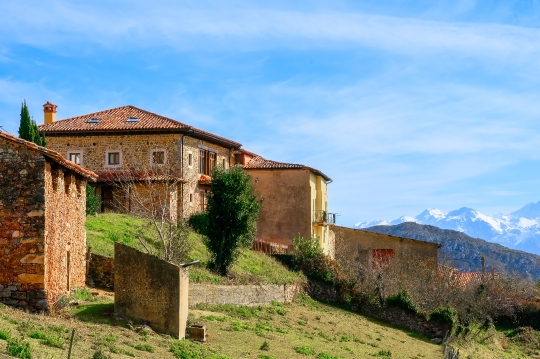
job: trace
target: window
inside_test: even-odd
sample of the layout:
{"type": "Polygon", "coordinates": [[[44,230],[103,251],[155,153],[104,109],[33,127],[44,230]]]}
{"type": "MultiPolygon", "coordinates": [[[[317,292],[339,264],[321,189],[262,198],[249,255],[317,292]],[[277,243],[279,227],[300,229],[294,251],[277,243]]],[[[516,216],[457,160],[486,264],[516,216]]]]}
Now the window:
{"type": "Polygon", "coordinates": [[[190,193],[189,196],[189,203],[191,207],[193,204],[193,193],[190,193]]]}
{"type": "Polygon", "coordinates": [[[200,211],[205,211],[207,208],[208,199],[207,192],[206,190],[200,190],[199,195],[199,207],[200,211]]]}
{"type": "Polygon", "coordinates": [[[109,167],[120,167],[121,165],[122,156],[121,155],[121,151],[107,151],[106,154],[106,166],[109,167]]]}
{"type": "Polygon", "coordinates": [[[192,168],[193,164],[193,155],[190,151],[188,154],[188,164],[189,168],[192,168]]]}
{"type": "Polygon", "coordinates": [[[222,166],[224,170],[226,167],[226,160],[224,157],[222,160],[222,166]]]}
{"type": "Polygon", "coordinates": [[[68,154],[68,160],[82,166],[82,151],[69,151],[68,154]]]}
{"type": "Polygon", "coordinates": [[[216,163],[216,153],[208,150],[200,149],[199,152],[199,173],[209,175],[211,175],[216,163]]]}
{"type": "Polygon", "coordinates": [[[165,150],[160,149],[158,150],[152,150],[151,153],[151,164],[156,165],[161,165],[165,164],[166,160],[166,154],[165,150]]]}
{"type": "Polygon", "coordinates": [[[87,123],[93,123],[91,124],[98,123],[99,123],[100,120],[97,118],[93,118],[89,120],[88,119],[87,123]]]}
{"type": "Polygon", "coordinates": [[[136,123],[140,120],[138,118],[134,117],[130,117],[126,119],[126,122],[129,123],[136,123]]]}

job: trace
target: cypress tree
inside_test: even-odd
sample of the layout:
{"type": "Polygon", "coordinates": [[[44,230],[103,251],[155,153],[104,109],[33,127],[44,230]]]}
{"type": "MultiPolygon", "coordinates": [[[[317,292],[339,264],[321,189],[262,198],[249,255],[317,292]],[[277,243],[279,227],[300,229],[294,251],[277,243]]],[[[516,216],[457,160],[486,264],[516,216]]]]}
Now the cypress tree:
{"type": "Polygon", "coordinates": [[[19,133],[19,137],[28,141],[32,141],[33,142],[34,137],[32,133],[32,125],[30,116],[26,103],[26,101],[24,100],[21,107],[20,120],[19,133]]]}
{"type": "Polygon", "coordinates": [[[40,135],[36,122],[31,119],[27,105],[25,100],[24,100],[21,107],[20,120],[19,133],[19,137],[26,140],[38,144],[36,145],[45,146],[46,144],[44,135],[40,135]]]}

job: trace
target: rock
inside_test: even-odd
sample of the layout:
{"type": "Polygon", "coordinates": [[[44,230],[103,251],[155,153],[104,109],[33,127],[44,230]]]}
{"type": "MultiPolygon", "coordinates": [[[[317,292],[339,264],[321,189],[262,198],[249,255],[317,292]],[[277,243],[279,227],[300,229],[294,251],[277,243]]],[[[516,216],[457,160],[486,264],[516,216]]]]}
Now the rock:
{"type": "Polygon", "coordinates": [[[35,307],[36,309],[46,311],[48,308],[48,303],[47,299],[41,299],[36,302],[35,307]]]}
{"type": "Polygon", "coordinates": [[[442,343],[443,339],[441,338],[432,338],[431,341],[437,344],[438,344],[442,343]]]}

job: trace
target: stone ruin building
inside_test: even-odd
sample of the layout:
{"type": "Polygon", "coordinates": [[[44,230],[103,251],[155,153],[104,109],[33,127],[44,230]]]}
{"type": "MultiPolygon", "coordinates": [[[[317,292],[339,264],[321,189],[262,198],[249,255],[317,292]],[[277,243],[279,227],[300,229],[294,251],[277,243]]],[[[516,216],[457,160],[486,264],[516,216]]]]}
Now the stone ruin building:
{"type": "Polygon", "coordinates": [[[8,134],[0,132],[0,303],[37,310],[49,310],[61,296],[66,295],[75,287],[83,287],[85,283],[86,267],[85,259],[86,241],[85,229],[86,181],[96,182],[97,175],[64,158],[58,153],[8,134]]]}

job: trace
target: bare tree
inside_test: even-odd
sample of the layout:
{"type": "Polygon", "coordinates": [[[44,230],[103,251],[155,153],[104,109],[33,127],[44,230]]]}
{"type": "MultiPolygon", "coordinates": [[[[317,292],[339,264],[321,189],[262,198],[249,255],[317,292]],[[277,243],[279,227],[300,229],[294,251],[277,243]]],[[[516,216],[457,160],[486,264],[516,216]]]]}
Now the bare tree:
{"type": "MultiPolygon", "coordinates": [[[[114,170],[101,175],[106,175],[108,181],[114,188],[113,197],[116,208],[122,212],[128,213],[143,219],[143,224],[133,228],[133,234],[138,240],[143,249],[150,254],[155,255],[169,262],[179,264],[185,261],[191,248],[191,244],[189,239],[190,231],[184,220],[180,218],[178,212],[179,204],[178,193],[181,193],[181,186],[184,181],[178,175],[177,167],[172,163],[160,163],[144,168],[140,168],[136,170],[114,170]]],[[[159,162],[164,162],[162,158],[157,158],[159,162]]]]}

